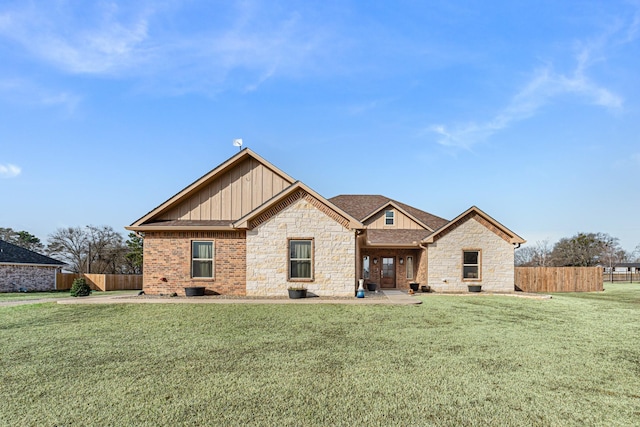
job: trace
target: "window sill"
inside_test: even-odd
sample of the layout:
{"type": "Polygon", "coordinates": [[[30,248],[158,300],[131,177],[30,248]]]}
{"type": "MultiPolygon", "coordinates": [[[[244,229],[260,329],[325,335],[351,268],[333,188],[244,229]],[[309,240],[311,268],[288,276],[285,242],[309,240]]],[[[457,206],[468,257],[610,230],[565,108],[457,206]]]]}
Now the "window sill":
{"type": "Polygon", "coordinates": [[[314,280],[313,278],[309,279],[299,278],[290,278],[286,281],[291,282],[304,282],[309,283],[314,282],[314,280]]]}

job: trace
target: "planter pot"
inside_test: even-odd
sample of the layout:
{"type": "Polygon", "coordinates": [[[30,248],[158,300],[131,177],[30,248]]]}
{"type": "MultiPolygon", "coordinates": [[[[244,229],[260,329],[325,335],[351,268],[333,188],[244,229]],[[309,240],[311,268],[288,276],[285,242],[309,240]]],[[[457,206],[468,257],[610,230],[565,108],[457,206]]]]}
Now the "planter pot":
{"type": "Polygon", "coordinates": [[[373,292],[376,290],[377,285],[374,283],[367,283],[367,287],[368,291],[373,292]]]}
{"type": "Polygon", "coordinates": [[[468,285],[468,291],[471,292],[481,292],[481,285],[468,285]]]}
{"type": "Polygon", "coordinates": [[[288,293],[290,299],[295,299],[306,298],[307,294],[307,290],[305,289],[290,289],[289,288],[288,293]]]}
{"type": "Polygon", "coordinates": [[[414,292],[418,291],[419,287],[419,283],[410,283],[410,287],[414,292]]]}
{"type": "Polygon", "coordinates": [[[204,296],[205,292],[205,287],[185,287],[185,294],[187,297],[200,296],[204,296]]]}
{"type": "Polygon", "coordinates": [[[421,292],[425,293],[430,291],[430,286],[426,285],[422,285],[420,289],[421,289],[421,292]]]}

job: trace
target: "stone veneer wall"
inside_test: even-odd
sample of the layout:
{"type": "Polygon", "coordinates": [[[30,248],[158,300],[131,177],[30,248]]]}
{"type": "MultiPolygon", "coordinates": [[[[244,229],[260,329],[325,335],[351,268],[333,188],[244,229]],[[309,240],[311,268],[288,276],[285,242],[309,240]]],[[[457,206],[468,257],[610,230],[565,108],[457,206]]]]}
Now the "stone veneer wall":
{"type": "Polygon", "coordinates": [[[27,265],[0,265],[0,292],[16,292],[20,289],[24,289],[28,291],[51,291],[56,289],[56,274],[58,267],[37,266],[27,265]]]}
{"type": "Polygon", "coordinates": [[[145,233],[144,244],[143,290],[150,295],[177,293],[184,296],[184,287],[197,286],[204,286],[207,294],[218,293],[216,294],[245,296],[245,281],[246,265],[245,261],[246,241],[244,231],[221,232],[149,232],[145,233]],[[191,244],[193,240],[213,241],[215,250],[214,261],[214,279],[191,279],[191,244]]]}
{"type": "Polygon", "coordinates": [[[467,292],[467,284],[481,284],[483,291],[504,292],[514,292],[514,246],[474,219],[469,219],[433,243],[428,245],[428,281],[431,288],[437,292],[467,292]],[[462,253],[463,249],[481,249],[481,281],[462,281],[462,253]]]}
{"type": "Polygon", "coordinates": [[[286,296],[288,286],[301,284],[307,287],[308,292],[322,296],[355,296],[355,232],[344,227],[311,204],[307,199],[301,198],[252,230],[247,232],[247,281],[246,287],[247,295],[256,296],[286,296]],[[314,280],[310,282],[288,282],[288,238],[314,238],[314,280]]]}

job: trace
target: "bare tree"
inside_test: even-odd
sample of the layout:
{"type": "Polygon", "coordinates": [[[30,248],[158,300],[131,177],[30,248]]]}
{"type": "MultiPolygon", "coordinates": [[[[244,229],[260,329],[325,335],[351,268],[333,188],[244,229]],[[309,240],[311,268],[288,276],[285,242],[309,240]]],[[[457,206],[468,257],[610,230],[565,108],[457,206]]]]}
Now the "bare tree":
{"type": "Polygon", "coordinates": [[[131,273],[126,256],[129,250],[123,239],[122,235],[118,233],[109,226],[96,226],[91,225],[84,227],[72,227],[59,229],[49,237],[49,244],[46,251],[51,255],[55,255],[69,265],[72,271],[80,273],[115,274],[131,273]]]}
{"type": "Polygon", "coordinates": [[[122,236],[109,226],[93,226],[91,225],[86,227],[86,231],[88,244],[87,263],[87,271],[91,273],[104,274],[113,274],[120,273],[119,267],[126,251],[126,246],[124,246],[122,236]]]}
{"type": "Polygon", "coordinates": [[[69,227],[67,228],[60,228],[50,235],[48,239],[47,253],[52,256],[56,257],[67,264],[73,272],[80,273],[88,273],[87,264],[89,242],[85,230],[80,227],[69,227]]]}
{"type": "Polygon", "coordinates": [[[515,264],[518,266],[545,266],[549,265],[552,248],[548,240],[544,240],[542,241],[537,241],[534,247],[529,247],[531,246],[522,247],[515,252],[515,264]]]}

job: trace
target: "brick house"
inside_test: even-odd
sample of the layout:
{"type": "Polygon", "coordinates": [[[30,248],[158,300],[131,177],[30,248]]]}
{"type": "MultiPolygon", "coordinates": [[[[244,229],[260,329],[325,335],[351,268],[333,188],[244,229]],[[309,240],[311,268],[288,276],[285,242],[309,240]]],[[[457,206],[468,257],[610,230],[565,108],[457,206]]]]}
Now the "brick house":
{"type": "Polygon", "coordinates": [[[249,149],[244,149],[126,228],[144,236],[144,289],[147,294],[173,293],[184,294],[184,287],[204,286],[208,293],[254,296],[284,296],[289,286],[304,285],[311,293],[322,296],[353,296],[360,278],[383,289],[409,289],[409,284],[414,282],[430,286],[435,292],[466,291],[468,284],[482,284],[483,290],[505,292],[514,291],[514,251],[524,240],[476,207],[472,207],[451,221],[380,195],[342,195],[327,199],[280,170],[249,149]]]}
{"type": "Polygon", "coordinates": [[[0,292],[37,291],[48,291],[56,289],[56,274],[65,264],[57,260],[26,249],[16,245],[0,240],[0,292]]]}

